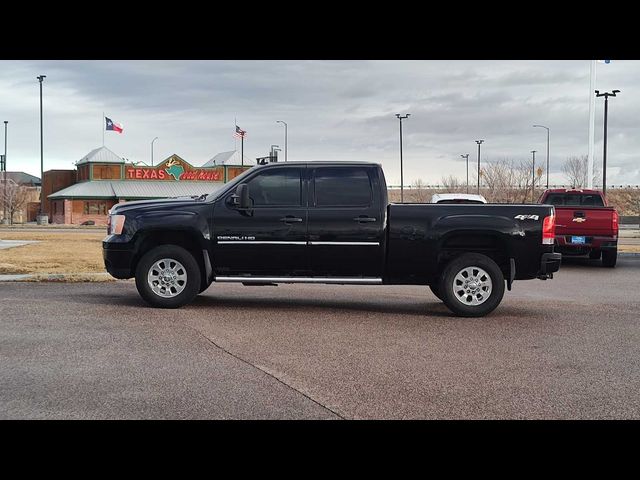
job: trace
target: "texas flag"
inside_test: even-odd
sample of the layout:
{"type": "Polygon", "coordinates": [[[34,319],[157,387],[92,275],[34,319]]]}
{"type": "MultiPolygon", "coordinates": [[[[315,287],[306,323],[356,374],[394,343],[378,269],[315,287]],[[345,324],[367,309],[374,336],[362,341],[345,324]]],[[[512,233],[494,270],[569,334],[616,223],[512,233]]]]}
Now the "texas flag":
{"type": "Polygon", "coordinates": [[[123,127],[122,125],[118,123],[114,123],[112,120],[107,117],[105,117],[106,125],[106,130],[109,131],[109,130],[114,131],[118,133],[123,133],[123,127]]]}

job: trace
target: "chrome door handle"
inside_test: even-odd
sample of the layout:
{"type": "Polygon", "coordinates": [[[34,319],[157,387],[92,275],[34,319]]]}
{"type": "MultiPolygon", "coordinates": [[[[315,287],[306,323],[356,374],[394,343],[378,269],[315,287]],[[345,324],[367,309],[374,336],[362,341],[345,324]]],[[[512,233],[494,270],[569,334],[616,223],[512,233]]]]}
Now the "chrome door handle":
{"type": "Polygon", "coordinates": [[[304,220],[301,218],[291,216],[287,216],[282,218],[281,217],[280,221],[285,223],[296,222],[301,222],[304,220]]]}
{"type": "Polygon", "coordinates": [[[352,219],[360,223],[370,223],[375,222],[378,220],[375,218],[371,217],[359,216],[361,217],[356,217],[352,219]]]}

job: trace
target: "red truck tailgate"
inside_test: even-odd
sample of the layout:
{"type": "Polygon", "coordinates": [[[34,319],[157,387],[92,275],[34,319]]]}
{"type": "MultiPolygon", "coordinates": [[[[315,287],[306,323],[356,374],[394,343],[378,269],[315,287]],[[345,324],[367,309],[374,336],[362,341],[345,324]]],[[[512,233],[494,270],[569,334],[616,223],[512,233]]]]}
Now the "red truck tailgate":
{"type": "Polygon", "coordinates": [[[612,227],[612,219],[615,211],[614,207],[596,207],[574,206],[566,207],[556,206],[556,235],[587,235],[612,236],[617,234],[612,227]]]}

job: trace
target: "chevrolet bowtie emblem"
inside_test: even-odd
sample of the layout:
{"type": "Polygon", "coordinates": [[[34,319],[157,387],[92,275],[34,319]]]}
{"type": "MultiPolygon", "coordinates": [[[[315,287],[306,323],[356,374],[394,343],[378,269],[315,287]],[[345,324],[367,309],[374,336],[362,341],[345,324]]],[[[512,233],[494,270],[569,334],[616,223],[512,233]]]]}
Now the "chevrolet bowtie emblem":
{"type": "Polygon", "coordinates": [[[581,223],[586,221],[586,219],[584,218],[573,218],[573,221],[576,222],[581,223]]]}

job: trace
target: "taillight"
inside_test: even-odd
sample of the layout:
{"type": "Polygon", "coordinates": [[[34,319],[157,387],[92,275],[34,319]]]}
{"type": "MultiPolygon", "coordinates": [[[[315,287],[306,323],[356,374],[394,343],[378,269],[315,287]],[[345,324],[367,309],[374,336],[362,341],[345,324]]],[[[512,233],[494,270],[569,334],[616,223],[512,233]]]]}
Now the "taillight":
{"type": "Polygon", "coordinates": [[[619,221],[619,217],[617,211],[614,210],[612,218],[612,229],[615,235],[617,236],[618,234],[619,224],[618,226],[619,221]]]}
{"type": "Polygon", "coordinates": [[[543,223],[542,244],[553,245],[555,240],[555,215],[554,214],[545,217],[543,223]]]}

